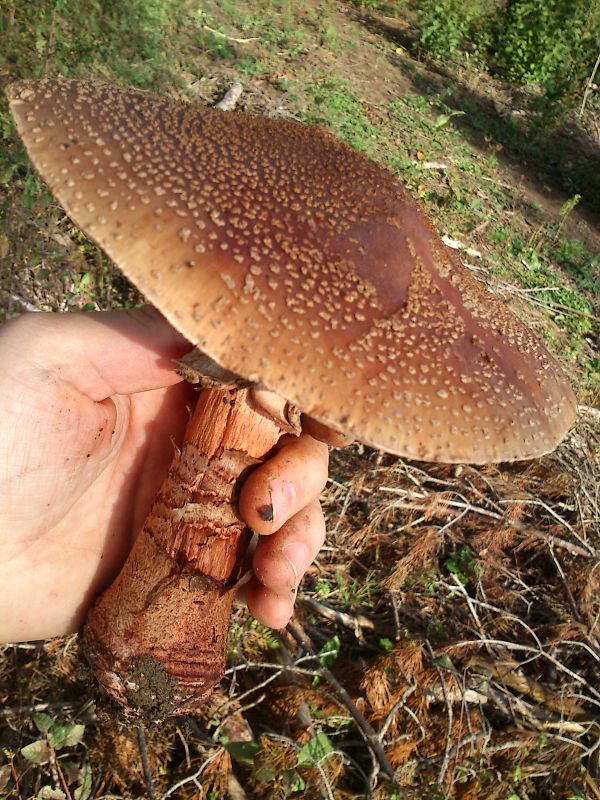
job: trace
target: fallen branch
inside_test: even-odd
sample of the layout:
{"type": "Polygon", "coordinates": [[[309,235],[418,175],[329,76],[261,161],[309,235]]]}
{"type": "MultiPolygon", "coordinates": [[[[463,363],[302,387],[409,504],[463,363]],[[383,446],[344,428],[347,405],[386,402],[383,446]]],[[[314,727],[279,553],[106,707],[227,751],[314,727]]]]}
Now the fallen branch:
{"type": "MultiPolygon", "coordinates": [[[[0,710],[0,717],[8,718],[15,716],[27,716],[33,713],[56,710],[60,711],[80,705],[80,701],[66,701],[51,703],[39,703],[34,705],[5,707],[0,710]]],[[[76,714],[77,717],[92,704],[88,703],[81,711],[76,714]]]]}
{"type": "Polygon", "coordinates": [[[302,596],[300,599],[301,604],[328,620],[342,625],[352,630],[359,641],[363,640],[362,629],[366,629],[372,631],[376,629],[374,622],[363,615],[354,616],[337,610],[325,605],[310,597],[302,596]]]}
{"type": "Polygon", "coordinates": [[[185,776],[180,780],[174,784],[161,796],[160,800],[166,800],[188,783],[193,783],[198,791],[198,797],[204,797],[205,793],[202,785],[199,779],[202,773],[219,755],[223,747],[216,747],[193,774],[185,776]]]}
{"type": "Polygon", "coordinates": [[[585,776],[585,781],[588,787],[592,792],[597,800],[600,800],[600,789],[598,785],[594,779],[586,769],[585,776]]]}
{"type": "MultiPolygon", "coordinates": [[[[483,639],[465,640],[453,644],[453,648],[456,649],[480,645],[491,645],[503,647],[510,650],[535,654],[551,663],[561,672],[569,676],[576,682],[586,687],[590,694],[600,700],[600,693],[595,688],[591,686],[587,680],[564,665],[549,653],[539,648],[535,647],[493,638],[487,638],[483,639]]],[[[595,702],[589,697],[587,702],[595,702]]]]}
{"type": "Polygon", "coordinates": [[[579,405],[577,407],[578,413],[592,416],[596,421],[600,422],[600,409],[595,408],[585,405],[579,405]]]}
{"type": "Polygon", "coordinates": [[[8,294],[9,299],[18,304],[24,309],[29,312],[39,312],[42,310],[24,298],[18,295],[14,294],[8,294]]]}
{"type": "Polygon", "coordinates": [[[443,784],[451,759],[451,739],[453,720],[453,714],[452,705],[449,700],[445,681],[431,645],[426,638],[425,645],[432,663],[438,675],[448,718],[448,722],[445,743],[444,753],[437,780],[439,785],[443,784]]]}
{"type": "Polygon", "coordinates": [[[224,112],[229,111],[234,109],[243,91],[243,86],[239,81],[235,81],[233,84],[223,97],[214,107],[224,112]]]}
{"type": "Polygon", "coordinates": [[[254,41],[258,41],[260,37],[239,38],[228,35],[221,32],[205,24],[201,27],[214,35],[235,43],[242,44],[248,43],[254,41]]]}

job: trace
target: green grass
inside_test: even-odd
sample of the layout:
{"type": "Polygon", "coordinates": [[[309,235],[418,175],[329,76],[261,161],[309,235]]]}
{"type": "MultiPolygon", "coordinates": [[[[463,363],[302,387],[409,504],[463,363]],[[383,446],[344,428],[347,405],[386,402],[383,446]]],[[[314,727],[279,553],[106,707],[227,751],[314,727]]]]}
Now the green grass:
{"type": "Polygon", "coordinates": [[[379,131],[369,120],[361,103],[347,80],[332,76],[305,87],[310,103],[303,116],[307,123],[324,125],[332,129],[337,136],[348,144],[368,155],[373,155],[379,131]]]}
{"type": "Polygon", "coordinates": [[[200,29],[195,32],[194,38],[196,44],[202,53],[214,61],[221,61],[231,59],[235,57],[235,51],[231,43],[228,42],[217,34],[207,30],[200,29]]]}
{"type": "Polygon", "coordinates": [[[23,4],[16,0],[6,0],[0,19],[0,33],[3,43],[0,67],[9,67],[13,77],[38,77],[44,74],[83,75],[91,69],[114,79],[118,77],[125,82],[146,87],[157,86],[176,61],[173,52],[173,42],[185,20],[189,3],[164,0],[117,0],[82,2],[59,0],[23,4]]]}
{"type": "Polygon", "coordinates": [[[196,17],[197,21],[214,26],[222,35],[232,37],[231,42],[235,39],[247,40],[239,43],[242,48],[244,44],[251,44],[255,47],[268,53],[271,58],[292,58],[306,51],[306,27],[299,18],[299,14],[293,3],[285,0],[267,0],[254,4],[251,11],[241,5],[227,1],[219,4],[203,4],[203,8],[196,17]],[[223,17],[227,18],[227,24],[220,21],[223,17]],[[207,9],[209,5],[214,5],[214,10],[207,9]]]}
{"type": "Polygon", "coordinates": [[[375,597],[381,590],[374,571],[370,571],[359,580],[337,572],[334,576],[320,578],[315,583],[314,590],[316,597],[327,602],[333,601],[345,608],[361,607],[369,607],[374,605],[375,597]]]}
{"type": "MultiPolygon", "coordinates": [[[[600,253],[592,254],[581,240],[558,235],[552,249],[552,255],[557,265],[569,275],[580,289],[591,294],[600,302],[600,253]]],[[[551,237],[555,229],[551,228],[550,233],[551,237]]]]}
{"type": "MultiPolygon", "coordinates": [[[[181,52],[184,48],[190,69],[193,55],[188,41],[189,3],[172,0],[152,0],[72,2],[61,0],[28,3],[6,0],[0,12],[0,58],[1,90],[9,80],[56,75],[99,78],[163,91],[183,85],[181,52]]],[[[21,294],[20,285],[27,279],[32,279],[33,300],[43,309],[70,308],[80,310],[116,305],[132,305],[138,298],[125,281],[112,275],[112,268],[105,256],[72,225],[65,226],[61,221],[62,216],[50,194],[32,167],[16,134],[4,94],[0,91],[0,185],[7,189],[0,193],[0,226],[9,244],[6,265],[0,269],[0,292],[21,294]],[[16,275],[10,261],[27,267],[28,271],[16,275]],[[56,277],[66,268],[68,273],[62,282],[56,277]]]]}

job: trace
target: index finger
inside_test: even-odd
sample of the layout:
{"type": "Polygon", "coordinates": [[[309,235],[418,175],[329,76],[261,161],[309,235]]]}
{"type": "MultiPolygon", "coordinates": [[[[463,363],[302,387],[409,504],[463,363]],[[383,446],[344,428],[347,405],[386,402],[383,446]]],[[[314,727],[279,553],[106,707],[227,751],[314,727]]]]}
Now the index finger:
{"type": "Polygon", "coordinates": [[[275,455],[255,470],[246,480],[240,491],[239,504],[240,513],[248,526],[258,534],[270,534],[279,529],[285,522],[318,497],[326,484],[328,467],[328,449],[325,444],[304,433],[298,437],[286,436],[282,438],[279,448],[275,455]]]}

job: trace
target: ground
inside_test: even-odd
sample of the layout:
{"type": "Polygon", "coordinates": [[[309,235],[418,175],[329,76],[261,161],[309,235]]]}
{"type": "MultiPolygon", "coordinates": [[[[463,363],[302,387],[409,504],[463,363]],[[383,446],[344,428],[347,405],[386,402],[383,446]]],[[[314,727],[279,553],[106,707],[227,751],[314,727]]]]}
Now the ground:
{"type": "MultiPolygon", "coordinates": [[[[440,65],[419,58],[411,9],[362,13],[359,4],[272,1],[180,3],[162,0],[99,4],[8,0],[0,14],[0,83],[45,74],[105,78],[214,104],[237,79],[244,85],[239,109],[319,124],[386,165],[408,184],[475,275],[531,325],[565,366],[581,404],[578,424],[556,453],[533,462],[485,467],[427,465],[389,457],[356,445],[334,451],[324,500],[329,530],[327,544],[302,585],[294,624],[285,632],[270,632],[236,608],[230,636],[229,668],[221,692],[204,714],[139,731],[120,722],[93,689],[75,638],[0,647],[0,797],[41,798],[177,797],[474,798],[600,798],[600,513],[598,505],[600,466],[599,254],[600,114],[592,102],[542,139],[535,134],[534,90],[512,87],[464,62],[440,65]]],[[[64,214],[27,162],[4,103],[0,107],[0,311],[5,319],[24,311],[82,311],[137,304],[140,296],[64,214]]]]}

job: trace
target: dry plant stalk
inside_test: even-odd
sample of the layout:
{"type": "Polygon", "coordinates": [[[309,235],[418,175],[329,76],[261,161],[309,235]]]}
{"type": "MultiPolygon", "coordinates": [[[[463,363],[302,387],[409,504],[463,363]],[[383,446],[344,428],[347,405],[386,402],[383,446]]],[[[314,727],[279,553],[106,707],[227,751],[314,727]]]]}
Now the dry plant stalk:
{"type": "Polygon", "coordinates": [[[415,538],[414,542],[408,551],[406,555],[399,559],[394,570],[390,576],[388,582],[389,586],[393,588],[401,586],[408,576],[416,572],[425,570],[435,557],[436,553],[442,542],[442,538],[436,528],[430,528],[421,531],[421,535],[415,538]]]}

